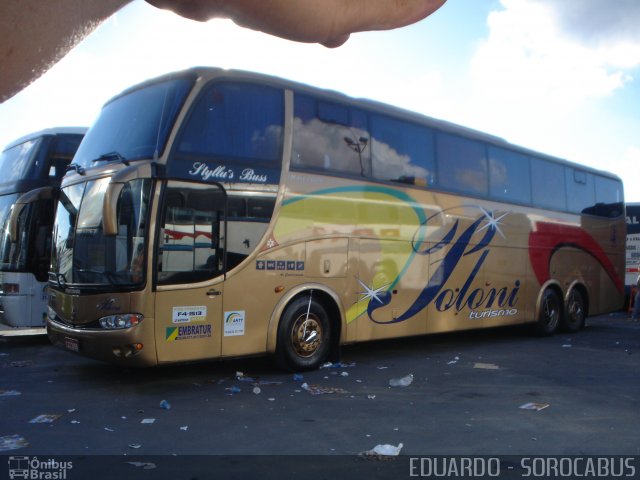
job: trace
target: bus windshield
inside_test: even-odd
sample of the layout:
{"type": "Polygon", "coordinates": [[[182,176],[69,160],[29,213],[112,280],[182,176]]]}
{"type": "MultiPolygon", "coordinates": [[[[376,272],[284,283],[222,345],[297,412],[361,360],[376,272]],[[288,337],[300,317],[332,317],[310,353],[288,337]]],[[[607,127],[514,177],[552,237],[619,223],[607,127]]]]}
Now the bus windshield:
{"type": "Polygon", "coordinates": [[[161,155],[169,132],[193,82],[190,77],[174,79],[154,84],[122,95],[104,106],[96,122],[87,134],[74,159],[74,163],[85,169],[96,166],[97,162],[124,161],[146,159],[161,155]]]}
{"type": "Polygon", "coordinates": [[[33,274],[39,282],[45,282],[47,278],[47,272],[49,260],[53,212],[55,207],[52,199],[43,199],[26,205],[20,212],[17,218],[17,237],[13,243],[6,227],[0,242],[0,271],[29,272],[33,274]]]}
{"type": "Polygon", "coordinates": [[[16,268],[11,263],[9,259],[12,251],[12,243],[9,234],[9,222],[12,206],[16,201],[20,193],[15,193],[13,194],[0,196],[0,226],[2,234],[0,237],[0,256],[1,260],[0,267],[0,271],[13,270],[16,268]]]}
{"type": "Polygon", "coordinates": [[[103,236],[102,221],[102,206],[105,192],[110,180],[108,177],[69,186],[62,189],[56,214],[51,267],[49,279],[58,286],[73,285],[99,285],[128,286],[140,284],[144,278],[144,241],[147,235],[147,213],[151,183],[149,179],[138,179],[127,183],[120,197],[117,211],[118,233],[114,236],[103,236]]]}
{"type": "Polygon", "coordinates": [[[31,161],[33,155],[37,152],[39,144],[42,142],[42,138],[35,138],[14,146],[2,152],[0,156],[0,171],[3,175],[2,183],[7,183],[29,178],[35,178],[35,163],[31,161]]]}

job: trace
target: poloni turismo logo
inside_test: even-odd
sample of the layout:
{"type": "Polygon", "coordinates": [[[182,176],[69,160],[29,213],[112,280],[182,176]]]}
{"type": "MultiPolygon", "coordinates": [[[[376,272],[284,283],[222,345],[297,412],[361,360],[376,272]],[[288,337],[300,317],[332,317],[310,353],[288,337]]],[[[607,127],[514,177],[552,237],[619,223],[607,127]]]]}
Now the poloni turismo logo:
{"type": "Polygon", "coordinates": [[[8,460],[9,476],[10,480],[17,479],[50,480],[67,480],[67,471],[73,468],[72,461],[60,461],[53,459],[40,460],[36,457],[31,458],[27,456],[9,456],[8,460]]]}

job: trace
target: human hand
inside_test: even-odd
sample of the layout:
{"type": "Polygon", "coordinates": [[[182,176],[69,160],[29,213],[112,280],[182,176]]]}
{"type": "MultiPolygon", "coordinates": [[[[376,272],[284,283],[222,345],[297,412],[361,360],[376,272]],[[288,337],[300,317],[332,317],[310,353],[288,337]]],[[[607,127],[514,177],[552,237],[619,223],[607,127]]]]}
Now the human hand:
{"type": "Polygon", "coordinates": [[[145,0],[150,4],[159,8],[168,9],[184,17],[199,21],[204,21],[214,18],[229,18],[239,25],[280,37],[300,42],[319,43],[329,47],[337,47],[346,42],[351,33],[372,30],[386,30],[409,25],[425,18],[444,4],[446,0],[255,0],[145,0]]]}
{"type": "MultiPolygon", "coordinates": [[[[444,4],[446,0],[146,0],[159,8],[167,8],[186,18],[203,21],[216,17],[230,18],[239,25],[294,41],[324,44],[328,47],[337,47],[346,42],[351,33],[370,30],[386,30],[408,25],[425,18],[444,4]]],[[[131,0],[57,0],[53,2],[42,0],[0,0],[0,102],[5,101],[37,78],[103,21],[131,0]]]]}

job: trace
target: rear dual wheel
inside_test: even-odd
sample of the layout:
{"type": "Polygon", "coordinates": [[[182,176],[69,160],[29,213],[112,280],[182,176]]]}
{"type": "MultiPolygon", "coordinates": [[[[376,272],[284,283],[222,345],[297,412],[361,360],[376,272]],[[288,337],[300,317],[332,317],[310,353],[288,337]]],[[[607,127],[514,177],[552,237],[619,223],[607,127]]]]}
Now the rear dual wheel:
{"type": "Polygon", "coordinates": [[[548,288],[544,291],[540,306],[540,310],[535,328],[535,333],[540,336],[549,336],[557,331],[562,315],[562,302],[560,297],[556,291],[548,288]]]}
{"type": "Polygon", "coordinates": [[[567,332],[576,332],[584,326],[586,315],[585,303],[582,294],[577,289],[573,289],[570,294],[567,303],[565,315],[561,318],[560,327],[561,330],[567,332]]]}
{"type": "Polygon", "coordinates": [[[563,310],[564,305],[560,296],[554,289],[546,289],[543,294],[538,320],[536,326],[536,333],[541,336],[548,336],[553,334],[559,329],[565,332],[576,332],[584,326],[586,315],[586,311],[584,298],[580,291],[576,289],[572,290],[567,300],[566,309],[563,310]]]}

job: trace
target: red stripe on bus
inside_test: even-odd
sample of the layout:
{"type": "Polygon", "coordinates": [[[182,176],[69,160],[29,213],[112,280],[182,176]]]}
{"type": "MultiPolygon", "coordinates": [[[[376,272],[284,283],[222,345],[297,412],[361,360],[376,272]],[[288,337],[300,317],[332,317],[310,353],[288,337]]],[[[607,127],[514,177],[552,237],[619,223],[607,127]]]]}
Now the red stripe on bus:
{"type": "Polygon", "coordinates": [[[616,273],[615,267],[602,248],[595,239],[579,227],[549,223],[536,223],[536,228],[529,234],[529,254],[534,272],[540,284],[542,284],[551,278],[550,273],[550,264],[552,256],[562,247],[572,247],[580,249],[594,257],[601,265],[620,292],[624,292],[624,285],[622,280],[616,273]]]}

